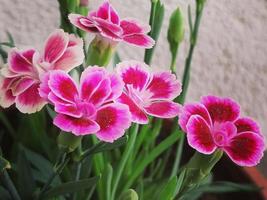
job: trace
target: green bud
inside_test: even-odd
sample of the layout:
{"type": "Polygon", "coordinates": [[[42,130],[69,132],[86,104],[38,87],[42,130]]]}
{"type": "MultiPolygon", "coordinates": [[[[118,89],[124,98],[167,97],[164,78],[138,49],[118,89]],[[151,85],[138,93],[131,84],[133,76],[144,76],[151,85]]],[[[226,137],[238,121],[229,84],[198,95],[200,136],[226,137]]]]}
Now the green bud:
{"type": "Polygon", "coordinates": [[[130,189],[128,190],[123,193],[122,194],[119,199],[120,200],[138,200],[138,196],[136,192],[132,189],[130,189]]]}
{"type": "Polygon", "coordinates": [[[76,136],[70,133],[65,132],[61,132],[58,136],[57,141],[59,148],[66,152],[73,152],[81,143],[82,137],[80,136],[76,136]]]}
{"type": "Polygon", "coordinates": [[[176,58],[178,50],[179,45],[183,39],[184,37],[184,22],[181,10],[180,11],[179,6],[172,14],[170,18],[167,38],[169,43],[170,50],[172,55],[172,62],[171,67],[173,72],[175,72],[175,66],[176,58]]]}
{"type": "Polygon", "coordinates": [[[168,33],[168,40],[171,46],[172,43],[178,44],[183,40],[184,36],[184,22],[183,18],[182,13],[179,7],[172,13],[172,14],[170,18],[168,33]]]}
{"type": "Polygon", "coordinates": [[[88,66],[93,65],[103,66],[107,66],[111,59],[114,51],[115,50],[116,42],[114,42],[108,39],[104,38],[100,36],[96,36],[89,46],[89,48],[87,54],[87,62],[86,62],[88,66]]]}

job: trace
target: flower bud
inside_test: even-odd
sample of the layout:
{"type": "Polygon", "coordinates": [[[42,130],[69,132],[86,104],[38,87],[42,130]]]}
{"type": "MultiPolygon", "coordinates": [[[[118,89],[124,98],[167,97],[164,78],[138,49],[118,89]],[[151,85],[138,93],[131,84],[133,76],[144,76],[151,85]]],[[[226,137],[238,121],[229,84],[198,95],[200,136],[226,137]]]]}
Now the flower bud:
{"type": "Polygon", "coordinates": [[[136,192],[132,189],[130,189],[128,190],[123,193],[122,194],[119,199],[120,200],[138,200],[138,196],[136,192]]]}
{"type": "Polygon", "coordinates": [[[65,132],[61,132],[58,136],[57,141],[59,148],[65,151],[66,152],[73,152],[81,143],[82,137],[80,136],[76,136],[70,133],[65,132]]]}
{"type": "Polygon", "coordinates": [[[168,31],[168,36],[167,36],[172,56],[172,62],[171,67],[173,72],[175,72],[175,66],[176,58],[178,50],[179,45],[182,40],[183,40],[184,36],[184,26],[183,17],[181,11],[178,7],[172,14],[170,18],[169,26],[168,31]]]}
{"type": "Polygon", "coordinates": [[[111,59],[116,45],[117,43],[111,40],[98,35],[97,35],[91,43],[90,42],[89,48],[87,54],[87,62],[86,62],[88,66],[98,65],[99,66],[107,66],[111,59]]]}
{"type": "Polygon", "coordinates": [[[178,44],[183,40],[184,36],[184,23],[182,13],[180,9],[179,10],[179,6],[172,14],[170,18],[168,33],[168,40],[170,44],[170,45],[174,43],[177,45],[178,44]]]}

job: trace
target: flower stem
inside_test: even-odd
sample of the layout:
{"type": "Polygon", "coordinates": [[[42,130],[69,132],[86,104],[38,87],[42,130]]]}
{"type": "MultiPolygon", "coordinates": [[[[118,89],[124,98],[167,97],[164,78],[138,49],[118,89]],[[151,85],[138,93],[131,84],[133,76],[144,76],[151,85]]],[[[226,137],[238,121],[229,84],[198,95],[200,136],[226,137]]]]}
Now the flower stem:
{"type": "Polygon", "coordinates": [[[112,187],[113,185],[113,188],[111,194],[111,200],[115,200],[116,191],[123,171],[126,163],[129,158],[129,154],[130,154],[134,146],[136,139],[136,138],[138,131],[138,124],[134,124],[132,127],[132,129],[129,134],[129,142],[128,142],[125,150],[123,154],[117,169],[115,172],[112,187]]]}
{"type": "Polygon", "coordinates": [[[180,133],[181,131],[176,129],[176,131],[175,131],[165,139],[157,146],[143,159],[142,159],[139,164],[138,162],[135,166],[133,174],[129,177],[126,183],[125,183],[122,191],[124,191],[131,187],[134,182],[140,175],[149,164],[153,161],[162,153],[166,150],[178,140],[181,135],[180,133]]]}
{"type": "MultiPolygon", "coordinates": [[[[196,0],[196,11],[195,9],[196,14],[195,19],[194,26],[192,27],[190,6],[188,10],[188,15],[190,27],[190,47],[187,58],[186,59],[183,77],[182,84],[182,91],[180,95],[174,100],[180,104],[184,104],[189,85],[190,77],[190,73],[192,60],[195,47],[197,42],[198,34],[199,27],[203,10],[204,6],[204,0],[196,0]]],[[[182,153],[185,136],[186,135],[182,134],[177,148],[177,156],[176,156],[172,171],[171,176],[177,173],[178,171],[182,153]]]]}

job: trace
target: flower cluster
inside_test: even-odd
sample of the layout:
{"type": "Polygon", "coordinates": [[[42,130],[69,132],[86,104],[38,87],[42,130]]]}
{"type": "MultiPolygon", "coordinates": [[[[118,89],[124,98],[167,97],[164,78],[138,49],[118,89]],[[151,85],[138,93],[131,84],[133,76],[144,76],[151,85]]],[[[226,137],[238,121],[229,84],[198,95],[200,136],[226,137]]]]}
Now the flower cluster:
{"type": "Polygon", "coordinates": [[[118,42],[123,41],[129,44],[141,47],[147,48],[151,48],[154,44],[154,40],[146,34],[150,31],[150,26],[143,24],[139,22],[135,19],[120,19],[116,11],[110,4],[107,0],[97,9],[99,10],[89,12],[87,16],[83,16],[78,14],[70,14],[69,18],[72,24],[81,29],[87,32],[95,33],[104,38],[106,38],[113,43],[117,43],[118,42]]]}
{"type": "MultiPolygon", "coordinates": [[[[48,103],[52,104],[56,113],[53,124],[64,131],[70,132],[77,136],[95,134],[101,141],[112,142],[123,135],[133,122],[146,125],[149,121],[148,116],[163,118],[172,118],[179,115],[179,124],[187,136],[189,145],[204,154],[212,154],[217,149],[224,151],[236,164],[243,166],[252,166],[257,164],[262,157],[265,146],[264,139],[256,122],[249,118],[240,116],[240,107],[236,102],[228,98],[221,98],[213,96],[204,96],[200,103],[186,104],[183,108],[173,100],[181,93],[181,85],[174,74],[169,71],[159,72],[154,72],[144,63],[136,61],[119,62],[114,72],[109,72],[103,66],[88,66],[82,73],[78,84],[68,73],[68,72],[83,63],[84,56],[82,40],[61,30],[57,30],[48,37],[41,52],[34,49],[18,50],[14,48],[9,53],[7,66],[1,69],[0,84],[0,106],[8,107],[15,103],[16,107],[23,113],[33,113],[41,110],[44,105],[48,103]]],[[[85,31],[96,33],[102,39],[117,43],[121,41],[134,45],[146,48],[152,47],[154,43],[153,39],[146,35],[151,28],[132,19],[120,19],[117,13],[107,1],[96,11],[90,12],[86,17],[76,14],[69,15],[70,22],[85,31]]]]}
{"type": "Polygon", "coordinates": [[[75,67],[82,64],[84,58],[83,49],[83,44],[82,40],[61,30],[55,30],[48,38],[41,53],[34,49],[19,50],[15,48],[11,50],[8,56],[8,66],[1,69],[0,86],[0,105],[5,108],[10,106],[15,103],[17,108],[24,113],[33,113],[40,110],[47,103],[40,96],[38,90],[43,75],[48,71],[58,69],[68,72],[75,67]]]}
{"type": "Polygon", "coordinates": [[[265,148],[264,139],[256,122],[247,117],[240,117],[240,107],[236,102],[228,98],[221,98],[214,96],[206,96],[201,98],[201,103],[196,103],[186,104],[179,116],[179,123],[181,127],[187,134],[187,138],[189,145],[198,151],[205,154],[212,154],[217,149],[223,150],[232,160],[232,161],[241,166],[253,166],[258,164],[263,155],[263,152],[265,148]]]}

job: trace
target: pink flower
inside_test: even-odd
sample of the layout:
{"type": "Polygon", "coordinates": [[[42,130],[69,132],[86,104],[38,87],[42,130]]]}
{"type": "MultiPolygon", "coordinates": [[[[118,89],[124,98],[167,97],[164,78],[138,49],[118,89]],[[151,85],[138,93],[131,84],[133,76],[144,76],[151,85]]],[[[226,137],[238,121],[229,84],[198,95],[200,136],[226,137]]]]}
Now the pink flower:
{"type": "Polygon", "coordinates": [[[240,110],[239,105],[234,101],[228,98],[221,98],[214,96],[206,96],[201,98],[201,103],[188,104],[184,106],[179,116],[179,123],[182,129],[186,132],[189,145],[198,151],[205,154],[212,154],[217,149],[221,149],[230,157],[232,161],[241,166],[253,166],[258,164],[263,155],[264,147],[265,149],[264,139],[256,122],[249,118],[239,118],[240,110]]]}
{"type": "Polygon", "coordinates": [[[154,44],[154,40],[150,37],[146,35],[150,30],[149,25],[145,25],[138,22],[134,19],[120,19],[115,9],[110,5],[109,1],[105,1],[98,9],[97,11],[92,11],[88,13],[88,16],[84,16],[77,14],[69,14],[69,18],[72,24],[81,29],[85,31],[94,33],[99,34],[103,37],[115,42],[123,41],[132,45],[147,48],[151,48],[154,44]]]}
{"type": "Polygon", "coordinates": [[[47,40],[42,54],[40,54],[34,49],[29,49],[22,51],[20,51],[15,48],[11,50],[8,56],[8,65],[1,70],[0,83],[0,105],[5,108],[10,106],[15,103],[17,108],[24,113],[33,113],[42,109],[46,102],[39,94],[38,88],[40,84],[40,80],[44,73],[51,70],[58,69],[69,71],[82,63],[84,58],[82,46],[83,46],[82,40],[76,38],[72,35],[65,33],[61,30],[57,30],[51,34],[47,40]]]}
{"type": "Polygon", "coordinates": [[[124,90],[122,94],[117,101],[125,104],[129,106],[130,111],[132,115],[132,121],[137,123],[144,124],[148,123],[148,115],[149,115],[161,118],[171,118],[177,116],[179,111],[180,105],[171,101],[181,93],[181,87],[180,83],[176,79],[175,75],[168,72],[159,72],[153,73],[147,65],[143,63],[135,61],[130,61],[128,62],[123,62],[117,65],[117,72],[123,80],[125,84],[124,90]]]}
{"type": "Polygon", "coordinates": [[[80,136],[80,135],[95,134],[101,140],[108,142],[112,142],[122,136],[131,123],[129,110],[127,106],[123,104],[114,102],[114,100],[120,96],[122,92],[123,84],[120,78],[115,75],[109,74],[107,72],[104,68],[96,67],[88,67],[81,75],[80,85],[79,87],[67,73],[59,70],[51,71],[45,79],[46,81],[42,82],[40,89],[43,93],[47,93],[49,101],[55,106],[55,111],[58,113],[53,121],[54,125],[67,132],[71,132],[75,135],[80,136]]]}

